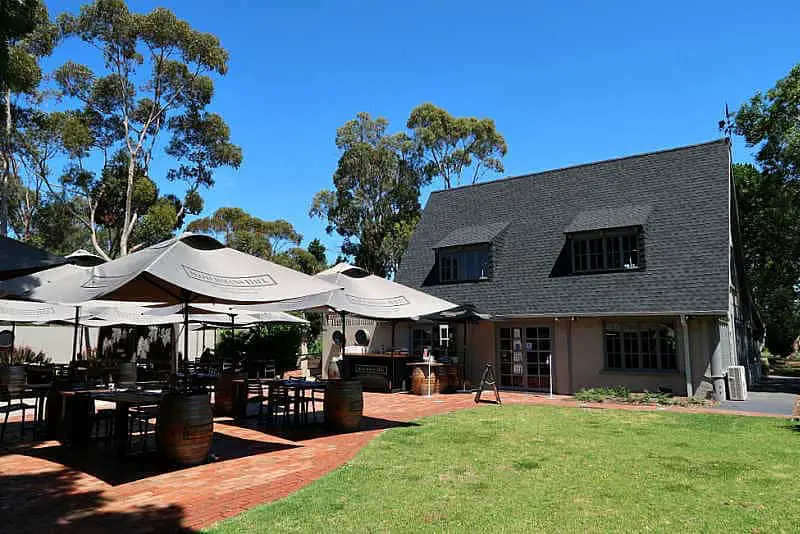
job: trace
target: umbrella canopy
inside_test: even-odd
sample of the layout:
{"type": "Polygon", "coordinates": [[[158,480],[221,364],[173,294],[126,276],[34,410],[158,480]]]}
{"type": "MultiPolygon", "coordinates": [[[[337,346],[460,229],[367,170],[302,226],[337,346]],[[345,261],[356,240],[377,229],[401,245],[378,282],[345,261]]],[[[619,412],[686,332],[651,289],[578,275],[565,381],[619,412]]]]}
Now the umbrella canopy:
{"type": "Polygon", "coordinates": [[[128,301],[191,302],[272,302],[326,292],[339,288],[328,282],[226,247],[214,239],[205,235],[185,234],[180,237],[169,240],[106,263],[77,271],[73,274],[53,280],[34,274],[0,285],[0,290],[30,300],[76,304],[99,298],[128,301]]]}
{"type": "Polygon", "coordinates": [[[32,273],[67,263],[66,259],[8,237],[0,236],[0,281],[32,273]]]}
{"type": "MultiPolygon", "coordinates": [[[[253,307],[244,310],[244,305],[231,305],[208,303],[193,303],[188,305],[188,310],[190,314],[190,322],[213,322],[211,321],[203,321],[203,314],[223,315],[229,319],[227,321],[229,325],[233,317],[235,325],[254,323],[310,324],[307,320],[284,312],[272,311],[259,311],[253,307]]],[[[156,315],[166,315],[185,312],[187,306],[182,304],[157,308],[149,308],[145,313],[156,315]]]]}
{"type": "Polygon", "coordinates": [[[75,311],[73,307],[56,304],[50,304],[24,301],[4,300],[0,300],[0,322],[27,323],[40,323],[71,319],[75,316],[75,311]]]}
{"type": "Polygon", "coordinates": [[[297,310],[332,309],[339,312],[345,312],[372,319],[391,320],[413,319],[455,308],[457,305],[393,281],[373,275],[362,269],[345,263],[341,263],[314,276],[314,278],[328,282],[344,290],[289,300],[263,306],[241,306],[246,312],[277,310],[286,311],[297,310]]]}

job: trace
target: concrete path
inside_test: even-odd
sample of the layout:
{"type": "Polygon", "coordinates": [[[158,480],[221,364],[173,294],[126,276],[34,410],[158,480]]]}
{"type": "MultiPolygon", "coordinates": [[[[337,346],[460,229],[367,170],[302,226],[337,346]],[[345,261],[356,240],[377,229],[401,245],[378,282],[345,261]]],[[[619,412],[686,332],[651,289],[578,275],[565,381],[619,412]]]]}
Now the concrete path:
{"type": "Polygon", "coordinates": [[[794,411],[800,391],[800,378],[770,376],[759,384],[753,387],[749,392],[747,401],[723,401],[717,408],[721,410],[744,412],[755,412],[763,414],[771,414],[785,416],[792,416],[794,411]]]}

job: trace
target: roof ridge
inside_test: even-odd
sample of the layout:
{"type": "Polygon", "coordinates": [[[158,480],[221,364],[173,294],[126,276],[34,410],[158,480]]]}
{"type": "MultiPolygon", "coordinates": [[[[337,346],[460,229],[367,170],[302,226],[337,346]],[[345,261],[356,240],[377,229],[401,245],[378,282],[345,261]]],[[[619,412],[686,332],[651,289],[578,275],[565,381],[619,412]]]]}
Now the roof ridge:
{"type": "Polygon", "coordinates": [[[533,177],[547,174],[557,172],[619,161],[684,150],[710,145],[718,144],[724,144],[729,145],[729,139],[724,137],[719,139],[672,148],[655,150],[651,151],[590,162],[572,165],[525,174],[503,177],[479,183],[469,184],[443,189],[432,191],[431,195],[457,190],[495,184],[507,181],[533,177]]]}

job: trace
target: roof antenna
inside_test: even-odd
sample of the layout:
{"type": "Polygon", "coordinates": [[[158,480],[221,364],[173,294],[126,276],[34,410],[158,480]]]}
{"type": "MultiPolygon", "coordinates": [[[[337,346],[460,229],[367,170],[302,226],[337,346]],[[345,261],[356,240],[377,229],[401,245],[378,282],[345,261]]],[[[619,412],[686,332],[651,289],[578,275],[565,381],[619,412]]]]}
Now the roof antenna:
{"type": "Polygon", "coordinates": [[[719,129],[722,133],[725,139],[730,141],[733,135],[735,126],[734,121],[735,115],[729,111],[729,107],[726,101],[724,111],[724,116],[723,120],[720,120],[718,124],[719,129]]]}

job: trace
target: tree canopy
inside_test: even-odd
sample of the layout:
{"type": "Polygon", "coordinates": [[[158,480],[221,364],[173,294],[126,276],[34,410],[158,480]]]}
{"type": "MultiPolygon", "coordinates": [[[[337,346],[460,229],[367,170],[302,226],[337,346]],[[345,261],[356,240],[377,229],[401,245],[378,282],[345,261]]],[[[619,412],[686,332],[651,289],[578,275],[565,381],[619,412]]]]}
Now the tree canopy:
{"type": "Polygon", "coordinates": [[[425,103],[412,110],[406,125],[411,129],[416,151],[423,162],[422,170],[429,181],[441,179],[443,188],[448,189],[454,185],[461,185],[463,179],[475,184],[489,172],[501,173],[505,170],[501,159],[507,154],[507,145],[503,136],[497,131],[494,121],[489,118],[479,119],[475,117],[454,117],[445,110],[430,103],[425,103]]]}
{"type": "Polygon", "coordinates": [[[310,274],[314,274],[326,268],[325,255],[325,248],[317,239],[311,242],[308,249],[301,248],[302,237],[288,221],[282,220],[267,221],[254,216],[240,208],[232,207],[218,208],[211,216],[191,221],[187,227],[188,231],[207,233],[221,239],[227,246],[289,267],[310,274]]]}
{"type": "Polygon", "coordinates": [[[775,353],[788,353],[791,349],[791,342],[800,332],[800,295],[797,290],[800,279],[800,182],[798,172],[800,168],[800,64],[764,94],[758,92],[735,113],[734,132],[744,137],[748,145],[756,148],[755,157],[756,165],[735,165],[733,170],[736,181],[747,277],[757,304],[762,311],[767,323],[767,344],[775,353]]]}
{"type": "Polygon", "coordinates": [[[81,207],[73,213],[90,231],[95,249],[104,256],[124,255],[137,248],[169,235],[182,224],[184,215],[200,213],[202,206],[201,190],[214,184],[214,169],[223,166],[238,167],[242,159],[241,149],[230,142],[230,132],[222,117],[207,110],[215,91],[212,75],[221,76],[227,72],[228,55],[214,35],[197,31],[168,9],[158,8],[146,14],[132,13],[123,0],[97,0],[81,8],[77,15],[63,14],[58,17],[58,24],[64,37],[78,39],[89,50],[100,51],[104,67],[96,73],[86,65],[70,61],[55,70],[54,79],[63,99],[78,106],[65,113],[60,134],[64,151],[71,161],[71,167],[58,179],[47,179],[49,192],[68,206],[81,207]],[[184,182],[185,192],[182,198],[161,195],[150,172],[152,157],[161,146],[175,163],[163,179],[184,182]],[[101,171],[97,173],[90,165],[93,156],[102,160],[101,171]]]}
{"type": "Polygon", "coordinates": [[[334,189],[321,190],[313,197],[310,215],[328,220],[328,233],[335,231],[344,238],[342,252],[355,258],[356,264],[382,277],[395,272],[410,235],[408,222],[417,220],[420,211],[419,198],[423,177],[415,156],[413,141],[404,133],[387,134],[389,123],[385,118],[374,119],[367,113],[359,113],[355,119],[349,121],[337,130],[336,145],[341,153],[333,179],[334,189]]]}

